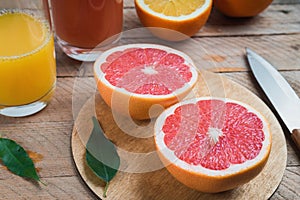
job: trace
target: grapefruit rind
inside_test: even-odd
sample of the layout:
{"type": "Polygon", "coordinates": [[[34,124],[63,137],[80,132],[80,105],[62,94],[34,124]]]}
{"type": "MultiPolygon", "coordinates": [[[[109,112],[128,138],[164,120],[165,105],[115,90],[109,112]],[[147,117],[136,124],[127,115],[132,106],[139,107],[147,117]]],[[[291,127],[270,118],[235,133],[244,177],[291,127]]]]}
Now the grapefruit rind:
{"type": "Polygon", "coordinates": [[[267,122],[264,116],[263,116],[253,108],[246,104],[241,102],[226,98],[199,97],[201,98],[197,98],[191,99],[175,104],[164,111],[156,120],[154,131],[154,137],[158,154],[168,171],[178,180],[189,187],[203,192],[214,193],[229,190],[248,182],[258,175],[261,171],[266,163],[270,153],[271,147],[271,133],[267,122]],[[214,170],[206,168],[200,165],[191,165],[180,159],[174,154],[174,152],[167,147],[164,141],[165,134],[162,130],[163,124],[168,116],[174,113],[175,109],[183,105],[190,104],[194,104],[202,100],[221,100],[227,103],[227,102],[236,103],[248,109],[248,111],[253,113],[261,119],[263,123],[263,130],[265,134],[265,137],[262,148],[257,156],[253,160],[248,160],[241,164],[232,164],[228,169],[220,170],[214,170]]]}
{"type": "Polygon", "coordinates": [[[147,119],[158,116],[163,110],[159,109],[153,113],[149,117],[149,110],[155,105],[160,105],[163,109],[168,107],[176,103],[182,99],[190,92],[191,92],[198,79],[198,71],[193,62],[191,58],[182,52],[172,48],[166,46],[154,44],[146,44],[140,43],[138,44],[131,44],[119,46],[115,47],[104,52],[98,57],[94,64],[94,75],[97,85],[100,94],[105,102],[114,110],[124,115],[130,116],[135,119],[147,119]],[[130,92],[123,88],[112,85],[105,77],[106,74],[102,71],[100,66],[107,61],[108,56],[117,51],[122,51],[133,48],[131,49],[140,48],[153,48],[165,50],[168,53],[173,53],[178,55],[185,59],[184,65],[185,64],[190,67],[190,71],[192,75],[190,81],[184,84],[184,86],[176,90],[169,94],[159,95],[145,94],[141,94],[130,92]]]}

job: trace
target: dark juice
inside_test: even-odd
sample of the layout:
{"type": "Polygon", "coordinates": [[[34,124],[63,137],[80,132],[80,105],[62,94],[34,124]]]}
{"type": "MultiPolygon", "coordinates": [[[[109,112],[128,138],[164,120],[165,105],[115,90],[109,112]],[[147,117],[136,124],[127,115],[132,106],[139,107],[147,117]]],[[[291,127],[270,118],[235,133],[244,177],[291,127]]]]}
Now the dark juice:
{"type": "Polygon", "coordinates": [[[54,24],[56,34],[58,38],[71,45],[81,48],[93,48],[95,47],[108,38],[115,35],[120,33],[122,31],[123,17],[123,0],[51,0],[51,4],[54,24]]]}

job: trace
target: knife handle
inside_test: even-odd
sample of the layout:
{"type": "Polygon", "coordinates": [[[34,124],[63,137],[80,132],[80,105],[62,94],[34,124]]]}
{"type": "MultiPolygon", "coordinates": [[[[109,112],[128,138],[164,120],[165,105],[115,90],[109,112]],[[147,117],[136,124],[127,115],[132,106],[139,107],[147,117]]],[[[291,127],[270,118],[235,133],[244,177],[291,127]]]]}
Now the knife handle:
{"type": "Polygon", "coordinates": [[[294,129],[291,136],[293,140],[297,146],[300,151],[300,129],[294,129]]]}

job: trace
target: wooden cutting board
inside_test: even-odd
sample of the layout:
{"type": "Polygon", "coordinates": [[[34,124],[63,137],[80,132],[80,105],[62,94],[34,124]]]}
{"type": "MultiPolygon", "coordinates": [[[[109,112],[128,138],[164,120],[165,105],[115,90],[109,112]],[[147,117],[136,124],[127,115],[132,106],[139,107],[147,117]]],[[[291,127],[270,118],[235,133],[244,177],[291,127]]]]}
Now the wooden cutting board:
{"type": "Polygon", "coordinates": [[[72,135],[72,151],[74,160],[79,173],[83,180],[87,185],[98,197],[102,198],[104,186],[104,183],[94,175],[85,162],[85,146],[92,129],[92,115],[97,117],[107,137],[117,146],[121,159],[121,169],[110,183],[106,199],[124,199],[145,200],[149,199],[154,200],[166,200],[170,199],[175,200],[206,199],[268,199],[274,192],[278,186],[282,178],[286,164],[287,154],[286,143],[285,138],[280,125],[275,117],[268,107],[255,95],[245,88],[232,81],[214,73],[204,71],[200,73],[200,79],[193,91],[187,98],[195,96],[210,96],[231,98],[249,104],[264,115],[270,124],[272,135],[272,147],[269,159],[263,171],[254,179],[250,182],[233,190],[216,194],[208,194],[199,192],[191,189],[185,186],[172,177],[165,168],[161,168],[159,164],[154,167],[150,168],[145,172],[148,163],[153,161],[146,160],[145,162],[131,162],[130,158],[126,156],[126,152],[147,154],[155,151],[153,137],[151,137],[153,122],[155,121],[139,122],[132,123],[125,118],[118,119],[116,124],[114,116],[110,109],[103,101],[98,93],[91,97],[83,106],[75,122],[72,135]],[[137,138],[138,134],[142,137],[137,138]]]}

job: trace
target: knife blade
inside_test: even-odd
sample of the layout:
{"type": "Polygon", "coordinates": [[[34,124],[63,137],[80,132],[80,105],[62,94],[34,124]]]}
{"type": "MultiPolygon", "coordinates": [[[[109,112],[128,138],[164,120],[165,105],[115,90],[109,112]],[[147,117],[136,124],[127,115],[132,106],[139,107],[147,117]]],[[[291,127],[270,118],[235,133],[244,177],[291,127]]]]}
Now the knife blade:
{"type": "Polygon", "coordinates": [[[296,93],[293,89],[280,73],[266,60],[262,57],[250,49],[246,47],[246,55],[251,69],[257,81],[264,92],[270,101],[292,135],[291,136],[300,151],[300,100],[296,93]]]}

